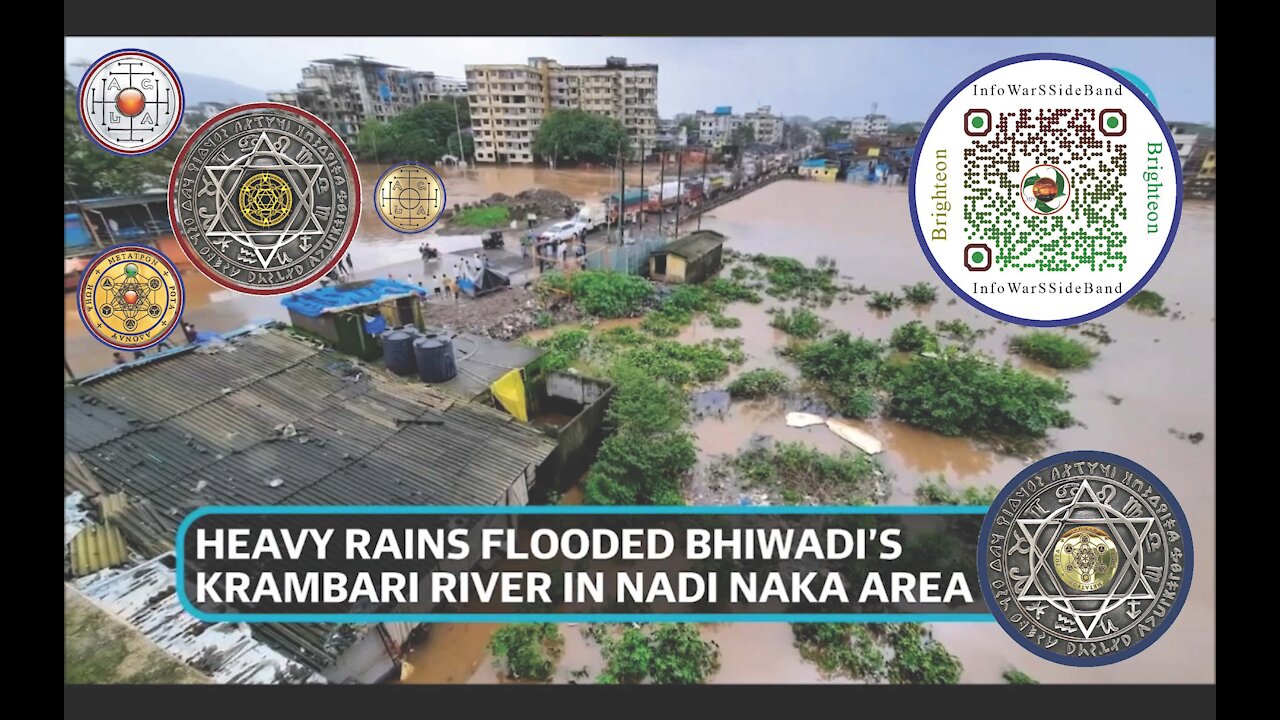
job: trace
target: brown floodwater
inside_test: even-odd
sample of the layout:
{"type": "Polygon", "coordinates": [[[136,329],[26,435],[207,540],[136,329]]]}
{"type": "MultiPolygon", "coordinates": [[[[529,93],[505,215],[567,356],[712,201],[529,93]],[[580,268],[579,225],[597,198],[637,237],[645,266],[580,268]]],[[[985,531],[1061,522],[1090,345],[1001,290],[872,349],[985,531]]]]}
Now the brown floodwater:
{"type": "MultiPolygon", "coordinates": [[[[1073,668],[1042,661],[1021,648],[994,623],[935,624],[934,633],[964,662],[964,683],[998,682],[1007,667],[1018,667],[1044,683],[1178,683],[1215,681],[1215,410],[1215,206],[1187,203],[1173,248],[1148,288],[1159,291],[1182,319],[1154,317],[1121,308],[1100,319],[1116,342],[1102,347],[1092,369],[1062,373],[1018,359],[1014,362],[1035,372],[1065,378],[1074,394],[1069,408],[1082,425],[1052,432],[1046,453],[1093,448],[1128,456],[1156,473],[1176,494],[1188,515],[1199,561],[1187,603],[1178,619],[1158,642],[1138,656],[1107,668],[1073,668]],[[1204,441],[1193,445],[1170,431],[1205,433],[1204,441]]],[[[993,330],[975,345],[1004,359],[1006,340],[1021,329],[987,317],[954,298],[925,261],[911,228],[904,189],[795,181],[774,183],[703,217],[703,226],[727,234],[729,248],[742,252],[787,255],[811,264],[820,256],[834,257],[842,275],[876,290],[898,290],[903,285],[926,280],[939,288],[939,301],[928,308],[876,313],[857,297],[818,311],[831,328],[883,339],[901,322],[962,319],[974,328],[993,330]]],[[[949,482],[966,485],[1003,485],[1030,460],[993,453],[964,438],[947,438],[892,421],[879,419],[857,424],[884,442],[883,462],[895,477],[889,502],[908,504],[920,478],[943,473],[949,482]]],[[[802,683],[823,681],[815,667],[799,658],[787,624],[725,623],[701,628],[722,649],[721,668],[711,681],[730,683],[802,683]]],[[[513,167],[442,171],[451,203],[472,202],[496,192],[512,194],[531,187],[552,188],[584,201],[612,191],[617,178],[608,170],[555,170],[513,167]]],[[[485,649],[496,624],[439,624],[409,658],[415,670],[405,682],[502,682],[485,649]]],[[[705,417],[693,425],[703,457],[737,451],[756,434],[806,442],[831,453],[848,446],[824,427],[788,428],[783,420],[788,407],[777,401],[733,404],[725,417],[705,417]]],[[[259,320],[286,317],[277,298],[253,298],[224,290],[183,265],[188,317],[200,330],[228,331],[259,320]]],[[[718,336],[743,338],[748,361],[734,372],[771,366],[795,376],[795,369],[775,352],[788,338],[768,325],[770,300],[758,307],[738,302],[728,312],[742,319],[741,328],[717,330],[700,318],[682,333],[681,340],[696,341],[718,336]]],[[[399,236],[366,212],[352,249],[357,277],[385,276],[388,268],[410,267],[422,236],[399,236]]],[[[78,376],[111,364],[110,350],[90,338],[78,319],[73,293],[68,293],[64,309],[65,357],[78,376]]],[[[582,637],[580,626],[563,625],[565,648],[555,682],[575,682],[572,672],[586,668],[593,678],[603,665],[597,644],[582,637]]],[[[433,238],[448,253],[473,245],[476,237],[433,238]]],[[[361,167],[362,181],[371,188],[381,169],[361,167]]],[[[566,494],[563,502],[580,502],[580,493],[566,494]]]]}
{"type": "MultiPolygon", "coordinates": [[[[1107,668],[1073,668],[1042,661],[1024,650],[993,623],[948,623],[934,625],[934,632],[964,664],[964,683],[999,682],[1003,670],[1016,666],[1045,683],[1175,683],[1215,681],[1215,453],[1215,206],[1187,203],[1172,250],[1148,287],[1161,293],[1183,319],[1157,318],[1121,308],[1099,319],[1113,338],[1089,370],[1059,373],[1034,363],[1014,361],[1034,372],[1062,377],[1075,395],[1068,406],[1081,425],[1053,432],[1045,453],[1094,448],[1130,457],[1156,473],[1176,494],[1188,515],[1199,561],[1188,600],[1178,619],[1158,642],[1138,656],[1107,668]],[[1206,433],[1199,445],[1180,439],[1170,431],[1206,433]]],[[[860,298],[819,311],[830,327],[884,340],[897,324],[918,318],[931,325],[937,320],[963,319],[974,329],[993,329],[976,346],[1004,359],[1006,340],[1023,330],[985,316],[955,297],[939,280],[921,253],[910,224],[905,189],[782,181],[718,209],[702,223],[729,236],[728,246],[740,252],[788,255],[811,264],[821,255],[835,259],[842,274],[875,290],[899,290],[900,286],[926,280],[939,288],[939,301],[925,311],[905,308],[889,314],[870,310],[860,298]]],[[[913,486],[924,476],[943,473],[949,482],[964,485],[1003,485],[1030,460],[990,452],[963,438],[947,438],[891,421],[876,420],[858,424],[884,442],[883,462],[896,475],[890,502],[910,503],[913,486]]],[[[735,452],[755,433],[808,442],[826,451],[838,451],[843,443],[824,427],[788,428],[783,421],[785,406],[767,403],[736,404],[725,419],[703,418],[694,427],[703,453],[735,452]]],[[[743,369],[774,367],[795,373],[774,351],[786,338],[768,325],[764,307],[736,304],[729,313],[744,319],[742,328],[721,331],[699,322],[685,333],[690,340],[722,335],[742,338],[749,358],[743,369]]],[[[715,633],[722,646],[741,641],[754,658],[801,663],[785,625],[724,624],[715,633]]],[[[724,666],[716,682],[794,681],[787,672],[764,675],[752,667],[724,666]]]]}
{"type": "MultiPolygon", "coordinates": [[[[1043,661],[1022,649],[994,623],[939,623],[933,632],[964,663],[963,683],[999,683],[1003,671],[1014,666],[1047,683],[1178,683],[1215,681],[1215,450],[1215,206],[1187,203],[1173,248],[1149,287],[1163,294],[1182,319],[1153,317],[1122,308],[1100,319],[1115,341],[1104,346],[1091,369],[1063,373],[1016,357],[1014,363],[1035,373],[1066,379],[1074,395],[1069,406],[1081,425],[1053,432],[1042,455],[1076,449],[1098,449],[1127,456],[1151,469],[1176,493],[1190,520],[1199,562],[1188,600],[1179,617],[1160,640],[1137,657],[1107,668],[1072,668],[1043,661]],[[1199,445],[1179,439],[1171,430],[1206,433],[1199,445]]],[[[990,331],[974,345],[1004,360],[1008,338],[1023,330],[985,316],[958,299],[939,280],[922,255],[910,224],[904,189],[782,181],[715,210],[702,224],[729,236],[728,247],[741,252],[787,255],[811,264],[821,255],[835,259],[842,275],[876,290],[899,290],[900,286],[926,280],[939,288],[939,301],[924,309],[904,308],[889,314],[868,309],[860,297],[818,311],[830,328],[884,340],[902,322],[962,319],[972,327],[990,331]]],[[[923,477],[941,474],[954,485],[1002,485],[1034,458],[998,454],[964,438],[949,438],[886,419],[856,423],[885,443],[881,459],[895,477],[889,502],[911,505],[913,488],[923,477]]],[[[822,677],[815,666],[800,659],[787,624],[725,623],[700,628],[721,650],[721,666],[712,683],[802,683],[843,681],[822,677]]],[[[707,416],[693,424],[702,458],[737,451],[756,434],[809,443],[829,453],[849,446],[824,427],[790,428],[784,422],[787,404],[776,400],[733,404],[725,417],[707,416]]],[[[679,338],[692,343],[715,337],[741,337],[749,360],[733,373],[768,366],[796,376],[795,368],[776,353],[789,340],[768,324],[768,306],[790,306],[769,299],[763,305],[733,304],[728,313],[742,319],[741,328],[716,329],[700,317],[679,338]]],[[[582,641],[578,627],[563,625],[567,645],[555,682],[570,681],[569,670],[602,666],[597,646],[582,641]]],[[[487,657],[477,657],[472,682],[500,682],[487,657]]],[[[442,649],[438,661],[447,667],[458,661],[442,649]]]]}

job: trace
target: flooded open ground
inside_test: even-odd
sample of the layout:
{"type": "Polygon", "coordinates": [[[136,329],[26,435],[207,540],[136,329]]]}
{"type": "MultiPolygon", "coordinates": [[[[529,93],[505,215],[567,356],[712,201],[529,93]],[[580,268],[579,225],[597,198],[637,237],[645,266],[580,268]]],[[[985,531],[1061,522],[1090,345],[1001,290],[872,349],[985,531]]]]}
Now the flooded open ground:
{"type": "MultiPolygon", "coordinates": [[[[1164,636],[1143,653],[1120,664],[1096,669],[1059,666],[1026,653],[995,624],[935,624],[934,633],[964,663],[963,683],[999,682],[1002,671],[1015,666],[1043,683],[1183,683],[1215,681],[1215,453],[1215,206],[1187,203],[1172,250],[1148,287],[1162,294],[1178,318],[1143,315],[1123,307],[1099,319],[1115,342],[1102,346],[1092,369],[1060,373],[1075,394],[1069,406],[1080,425],[1052,432],[1046,453],[1091,448],[1127,456],[1155,472],[1176,494],[1190,520],[1198,563],[1187,604],[1164,636]],[[1195,445],[1176,434],[1199,432],[1205,439],[1195,445]]],[[[791,256],[811,265],[820,255],[835,259],[841,274],[874,290],[899,291],[902,285],[925,281],[939,287],[939,301],[923,311],[904,308],[889,314],[869,310],[860,296],[818,311],[830,328],[882,339],[904,321],[962,319],[976,329],[992,329],[976,346],[1004,359],[1006,341],[1023,329],[994,320],[958,300],[938,279],[919,250],[909,219],[905,189],[788,181],[767,186],[702,218],[702,227],[726,233],[733,251],[791,256]]],[[[884,462],[895,478],[889,503],[911,504],[913,487],[922,477],[943,474],[951,484],[1002,486],[1032,458],[1000,455],[962,438],[946,438],[891,421],[877,420],[859,424],[885,443],[884,462]]],[[[788,625],[743,623],[705,626],[702,633],[721,648],[721,666],[712,683],[799,683],[823,681],[816,668],[798,657],[788,625]]],[[[408,659],[414,669],[407,682],[449,683],[501,681],[484,648],[495,625],[439,625],[408,659]]],[[[738,451],[756,433],[805,442],[834,453],[846,445],[823,427],[788,428],[783,421],[787,406],[776,401],[732,405],[725,416],[699,418],[694,428],[703,457],[738,451]]],[[[536,187],[553,188],[583,201],[613,189],[616,178],[607,171],[554,171],[520,167],[444,172],[450,204],[536,187]]],[[[285,315],[277,299],[235,297],[193,272],[185,272],[189,317],[202,330],[222,331],[285,315]]],[[[771,300],[762,305],[734,304],[725,313],[742,319],[741,328],[715,329],[699,318],[680,338],[742,337],[748,360],[737,372],[767,365],[795,375],[794,368],[776,353],[787,337],[768,325],[767,307],[785,305],[771,300]]],[[[402,241],[367,212],[352,251],[358,276],[374,276],[415,261],[418,236],[402,241]]],[[[111,352],[86,336],[69,293],[65,308],[66,358],[78,375],[108,365],[111,352]]],[[[555,682],[575,682],[573,671],[599,672],[602,662],[597,644],[584,639],[578,626],[562,626],[566,644],[555,682]]],[[[438,238],[446,252],[468,246],[474,238],[438,238]]],[[[375,182],[379,168],[361,167],[364,183],[375,182]]],[[[1053,372],[1015,360],[1037,372],[1053,372]]]]}

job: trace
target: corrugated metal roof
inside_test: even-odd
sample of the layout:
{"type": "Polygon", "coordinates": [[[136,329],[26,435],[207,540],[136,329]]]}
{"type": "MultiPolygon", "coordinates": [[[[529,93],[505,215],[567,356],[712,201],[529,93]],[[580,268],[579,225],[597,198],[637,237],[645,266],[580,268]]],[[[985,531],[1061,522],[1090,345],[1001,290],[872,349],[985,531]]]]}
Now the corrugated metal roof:
{"type": "MultiPolygon", "coordinates": [[[[262,329],[149,363],[127,366],[67,388],[64,393],[64,486],[90,496],[124,492],[130,500],[122,509],[114,499],[102,504],[133,549],[146,555],[171,550],[178,525],[188,512],[203,505],[232,504],[288,505],[491,504],[501,501],[511,483],[532,473],[555,450],[555,441],[496,409],[457,400],[438,390],[349,360],[280,329],[262,329]]],[[[312,670],[327,668],[359,631],[333,624],[258,624],[251,633],[312,670]]],[[[173,602],[184,622],[193,620],[173,602]]]]}
{"type": "Polygon", "coordinates": [[[107,570],[75,580],[75,587],[106,610],[120,617],[139,630],[160,648],[211,677],[218,683],[263,684],[283,682],[298,683],[326,683],[324,679],[309,668],[288,658],[255,638],[247,625],[224,623],[208,624],[187,613],[177,599],[172,554],[167,554],[131,567],[118,570],[107,570]]]}
{"type": "Polygon", "coordinates": [[[670,253],[686,259],[697,259],[716,247],[723,245],[727,238],[721,233],[711,230],[696,231],[676,240],[661,248],[656,253],[670,253]]]}
{"type": "Polygon", "coordinates": [[[90,574],[104,569],[117,567],[125,563],[128,558],[128,551],[120,530],[114,526],[91,523],[78,532],[73,538],[70,545],[70,554],[72,575],[78,577],[90,574]]]}
{"type": "Polygon", "coordinates": [[[195,507],[212,504],[494,504],[513,482],[545,460],[555,448],[554,441],[497,410],[455,400],[435,389],[359,365],[277,329],[231,339],[226,345],[176,356],[66,389],[64,449],[77,454],[105,492],[123,491],[145,500],[172,529],[195,507]]]}

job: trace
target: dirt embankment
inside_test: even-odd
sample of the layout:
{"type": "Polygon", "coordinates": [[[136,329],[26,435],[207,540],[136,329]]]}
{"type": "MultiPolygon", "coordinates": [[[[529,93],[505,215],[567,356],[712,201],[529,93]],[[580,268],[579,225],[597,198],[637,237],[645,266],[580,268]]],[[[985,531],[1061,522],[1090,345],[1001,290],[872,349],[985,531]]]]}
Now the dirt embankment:
{"type": "Polygon", "coordinates": [[[446,209],[443,219],[443,225],[437,232],[441,235],[476,234],[493,229],[505,229],[513,219],[523,226],[528,214],[534,213],[540,222],[547,219],[560,219],[565,216],[566,208],[574,206],[574,201],[568,195],[554,190],[538,188],[525,190],[512,196],[497,192],[483,200],[446,209]],[[487,227],[463,226],[454,223],[453,219],[458,212],[477,207],[499,207],[506,207],[508,211],[508,222],[487,227]]]}
{"type": "Polygon", "coordinates": [[[523,287],[513,287],[473,300],[432,303],[427,306],[426,321],[429,325],[446,327],[451,330],[478,334],[501,340],[513,340],[536,328],[554,324],[576,322],[582,320],[582,315],[567,297],[552,297],[544,299],[530,289],[523,287]]]}

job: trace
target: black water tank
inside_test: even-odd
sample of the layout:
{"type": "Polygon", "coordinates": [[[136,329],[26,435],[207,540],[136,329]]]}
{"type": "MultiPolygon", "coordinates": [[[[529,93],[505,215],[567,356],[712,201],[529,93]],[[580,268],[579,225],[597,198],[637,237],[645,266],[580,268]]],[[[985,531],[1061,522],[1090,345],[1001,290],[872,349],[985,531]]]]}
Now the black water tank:
{"type": "Polygon", "coordinates": [[[428,383],[439,383],[446,382],[454,378],[457,372],[452,339],[444,335],[429,334],[413,340],[413,348],[416,359],[418,373],[421,380],[428,383]]]}
{"type": "Polygon", "coordinates": [[[417,364],[413,344],[416,337],[416,333],[401,329],[389,331],[383,334],[382,341],[385,362],[388,369],[395,374],[402,376],[411,376],[417,372],[417,364]]]}

